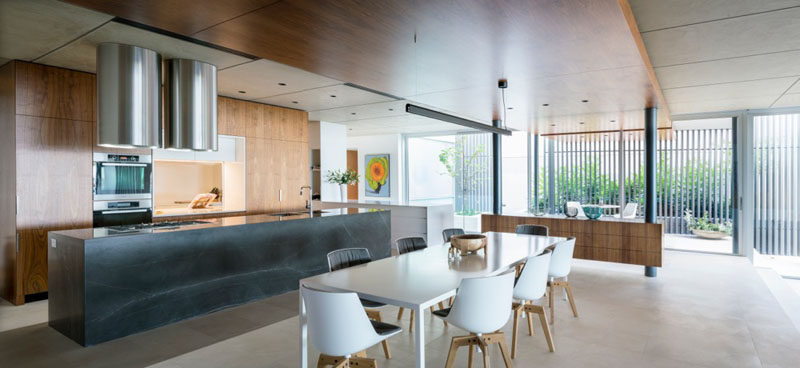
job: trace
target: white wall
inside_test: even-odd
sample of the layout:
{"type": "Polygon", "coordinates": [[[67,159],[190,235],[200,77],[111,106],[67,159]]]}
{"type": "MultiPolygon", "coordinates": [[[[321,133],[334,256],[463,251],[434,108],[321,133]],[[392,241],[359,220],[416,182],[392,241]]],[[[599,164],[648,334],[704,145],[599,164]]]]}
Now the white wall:
{"type": "MultiPolygon", "coordinates": [[[[347,139],[346,128],[344,125],[325,122],[318,122],[321,174],[322,181],[320,191],[322,201],[335,201],[342,200],[339,185],[325,182],[325,175],[330,170],[345,170],[347,166],[346,154],[347,148],[347,139]]],[[[310,134],[310,146],[313,144],[312,139],[315,134],[310,134]]],[[[314,123],[310,126],[314,128],[314,123]]]]}
{"type": "Polygon", "coordinates": [[[399,134],[391,134],[387,135],[347,137],[347,149],[358,151],[358,170],[360,181],[358,186],[359,200],[384,201],[390,200],[395,203],[403,203],[401,183],[404,183],[402,175],[404,171],[402,168],[403,163],[402,150],[402,136],[399,134]],[[364,157],[371,154],[389,154],[390,168],[389,172],[390,178],[390,198],[366,197],[364,189],[365,181],[364,177],[365,167],[364,157]]]}

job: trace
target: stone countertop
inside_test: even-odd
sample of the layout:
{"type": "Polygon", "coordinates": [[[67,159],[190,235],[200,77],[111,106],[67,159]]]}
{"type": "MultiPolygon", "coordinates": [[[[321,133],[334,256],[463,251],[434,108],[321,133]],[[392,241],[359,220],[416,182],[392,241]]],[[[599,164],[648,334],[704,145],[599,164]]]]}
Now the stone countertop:
{"type": "MultiPolygon", "coordinates": [[[[269,214],[238,216],[194,220],[197,224],[166,228],[158,228],[142,229],[138,231],[126,233],[109,233],[108,227],[96,228],[90,228],[56,231],[49,232],[51,234],[83,240],[87,240],[112,237],[131,236],[138,236],[203,229],[244,225],[249,224],[281,222],[300,220],[312,218],[307,212],[303,212],[299,214],[287,216],[277,216],[269,214]]],[[[313,218],[342,216],[381,211],[374,209],[347,207],[349,208],[333,209],[324,210],[320,213],[314,213],[313,218]]]]}
{"type": "Polygon", "coordinates": [[[453,205],[452,201],[448,200],[414,201],[416,202],[399,201],[395,200],[365,199],[360,199],[358,200],[336,201],[329,201],[325,200],[321,201],[315,200],[315,204],[320,204],[329,208],[332,206],[340,206],[345,207],[349,205],[358,206],[369,206],[377,208],[382,207],[417,207],[421,208],[441,206],[451,206],[453,205]]]}

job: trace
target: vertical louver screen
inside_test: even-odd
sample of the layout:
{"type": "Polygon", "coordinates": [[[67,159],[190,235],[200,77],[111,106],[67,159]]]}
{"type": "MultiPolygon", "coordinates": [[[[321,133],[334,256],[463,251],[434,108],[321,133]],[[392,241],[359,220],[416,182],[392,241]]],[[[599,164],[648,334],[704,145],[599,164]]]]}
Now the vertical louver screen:
{"type": "Polygon", "coordinates": [[[755,248],[760,254],[795,256],[800,255],[800,217],[798,213],[800,202],[800,114],[785,114],[781,115],[755,116],[753,120],[754,158],[754,186],[755,248]]]}

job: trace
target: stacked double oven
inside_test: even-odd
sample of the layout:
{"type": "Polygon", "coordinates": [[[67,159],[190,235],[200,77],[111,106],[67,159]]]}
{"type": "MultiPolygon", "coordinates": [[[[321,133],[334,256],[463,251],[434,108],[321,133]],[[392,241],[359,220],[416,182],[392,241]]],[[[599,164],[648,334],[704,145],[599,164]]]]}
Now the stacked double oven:
{"type": "Polygon", "coordinates": [[[151,155],[129,155],[102,153],[93,153],[94,174],[93,181],[93,227],[100,227],[140,224],[152,222],[153,208],[152,159],[151,155]]]}

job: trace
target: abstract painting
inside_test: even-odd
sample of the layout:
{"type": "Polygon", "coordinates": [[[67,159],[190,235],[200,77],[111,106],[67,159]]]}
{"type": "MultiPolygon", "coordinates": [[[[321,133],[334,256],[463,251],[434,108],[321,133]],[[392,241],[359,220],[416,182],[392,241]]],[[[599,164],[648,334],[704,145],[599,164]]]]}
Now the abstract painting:
{"type": "Polygon", "coordinates": [[[376,197],[390,197],[389,166],[390,163],[389,154],[373,154],[371,155],[365,155],[365,160],[366,164],[365,168],[365,196],[376,197]]]}

